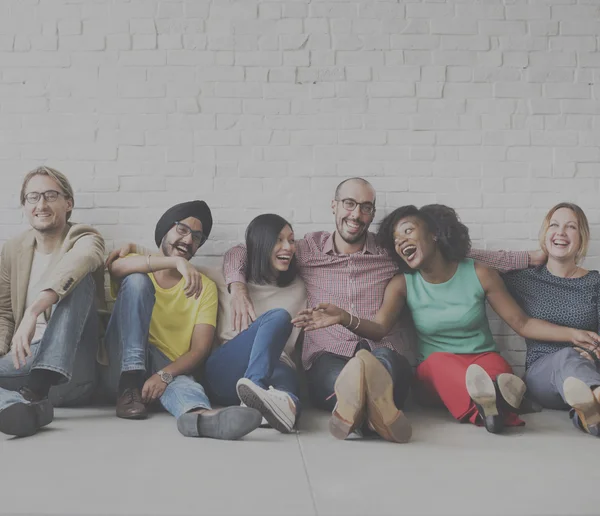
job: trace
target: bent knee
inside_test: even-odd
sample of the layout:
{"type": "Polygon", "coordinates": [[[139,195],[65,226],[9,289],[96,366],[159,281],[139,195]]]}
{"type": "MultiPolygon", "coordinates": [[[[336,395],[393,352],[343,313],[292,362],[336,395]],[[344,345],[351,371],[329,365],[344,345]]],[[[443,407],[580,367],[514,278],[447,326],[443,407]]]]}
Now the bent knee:
{"type": "Polygon", "coordinates": [[[264,313],[265,318],[271,321],[276,321],[279,323],[286,325],[291,325],[291,317],[287,310],[280,308],[272,309],[264,313]]]}
{"type": "Polygon", "coordinates": [[[143,273],[134,273],[128,275],[122,279],[121,284],[121,289],[126,288],[129,290],[138,291],[150,291],[154,294],[154,286],[151,280],[147,274],[143,273]]]}
{"type": "Polygon", "coordinates": [[[579,351],[574,348],[569,346],[562,349],[554,353],[554,358],[571,361],[575,361],[588,360],[583,356],[581,355],[579,351]]]}

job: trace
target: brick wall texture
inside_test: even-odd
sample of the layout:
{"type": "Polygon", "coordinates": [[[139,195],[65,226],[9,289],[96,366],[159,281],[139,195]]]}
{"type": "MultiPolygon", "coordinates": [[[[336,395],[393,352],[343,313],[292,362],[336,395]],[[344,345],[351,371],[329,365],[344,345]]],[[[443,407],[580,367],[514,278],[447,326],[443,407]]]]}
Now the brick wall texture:
{"type": "MultiPolygon", "coordinates": [[[[109,248],[129,239],[152,245],[153,223],[166,206],[193,198],[205,198],[214,210],[215,229],[202,253],[217,256],[242,238],[247,222],[260,212],[276,212],[293,222],[296,233],[333,228],[329,202],[340,179],[357,175],[370,179],[378,191],[378,218],[399,204],[441,202],[456,207],[478,247],[520,249],[535,248],[538,228],[547,209],[560,200],[579,202],[591,221],[593,240],[587,266],[600,266],[600,167],[600,2],[596,0],[450,0],[446,1],[296,0],[268,1],[246,0],[1,0],[0,11],[0,244],[26,227],[17,200],[22,175],[42,162],[66,172],[76,188],[75,220],[93,224],[104,233],[109,248]]],[[[493,327],[508,358],[521,365],[523,342],[495,320],[493,327]]]]}

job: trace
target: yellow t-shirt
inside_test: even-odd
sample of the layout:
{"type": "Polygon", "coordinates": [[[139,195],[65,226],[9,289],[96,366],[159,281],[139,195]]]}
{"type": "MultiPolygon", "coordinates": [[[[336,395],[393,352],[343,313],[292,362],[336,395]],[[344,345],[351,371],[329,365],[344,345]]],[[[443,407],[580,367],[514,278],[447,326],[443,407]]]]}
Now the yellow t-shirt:
{"type": "MultiPolygon", "coordinates": [[[[155,288],[155,302],[152,314],[149,331],[149,343],[155,346],[171,360],[175,360],[190,350],[192,336],[195,325],[206,324],[216,327],[218,300],[217,288],[214,282],[202,273],[202,290],[198,299],[185,297],[184,288],[185,281],[183,277],[175,286],[165,290],[157,284],[153,274],[149,273],[150,278],[155,288]]],[[[111,284],[111,292],[116,298],[117,285],[111,284]]]]}

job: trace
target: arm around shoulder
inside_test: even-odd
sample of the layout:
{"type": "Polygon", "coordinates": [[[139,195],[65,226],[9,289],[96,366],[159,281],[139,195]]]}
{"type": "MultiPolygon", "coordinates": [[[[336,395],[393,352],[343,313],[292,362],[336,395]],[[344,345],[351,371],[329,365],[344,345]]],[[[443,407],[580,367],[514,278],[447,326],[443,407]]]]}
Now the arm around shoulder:
{"type": "Polygon", "coordinates": [[[472,249],[468,256],[477,261],[502,273],[516,270],[527,269],[530,265],[535,265],[531,259],[531,254],[527,252],[513,251],[494,251],[478,249],[472,249]]]}

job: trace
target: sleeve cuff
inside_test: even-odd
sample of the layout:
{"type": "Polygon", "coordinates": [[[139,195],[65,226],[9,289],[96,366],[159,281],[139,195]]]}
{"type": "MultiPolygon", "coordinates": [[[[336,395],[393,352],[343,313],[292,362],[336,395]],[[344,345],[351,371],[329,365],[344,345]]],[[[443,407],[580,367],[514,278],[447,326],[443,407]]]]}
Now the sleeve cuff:
{"type": "Polygon", "coordinates": [[[225,282],[229,290],[229,287],[232,283],[237,282],[246,283],[246,279],[244,275],[244,274],[241,273],[236,271],[226,275],[225,280],[225,282]]]}

